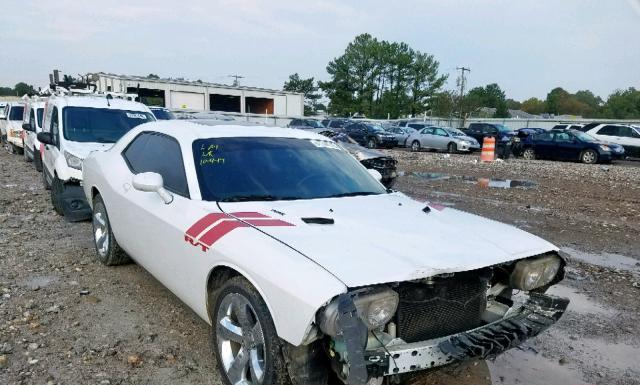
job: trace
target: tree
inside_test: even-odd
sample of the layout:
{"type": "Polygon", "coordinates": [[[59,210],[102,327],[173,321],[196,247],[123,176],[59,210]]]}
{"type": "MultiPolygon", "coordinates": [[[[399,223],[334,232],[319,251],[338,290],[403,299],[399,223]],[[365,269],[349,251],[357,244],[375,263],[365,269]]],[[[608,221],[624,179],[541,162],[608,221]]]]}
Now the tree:
{"type": "Polygon", "coordinates": [[[604,118],[619,119],[640,119],[640,90],[631,87],[626,90],[618,90],[609,96],[602,109],[602,114],[604,118]]]}
{"type": "Polygon", "coordinates": [[[476,87],[470,90],[465,97],[464,105],[467,111],[473,112],[483,107],[496,109],[493,117],[505,118],[509,117],[505,93],[496,83],[486,85],[485,87],[476,87]]]}
{"type": "Polygon", "coordinates": [[[160,77],[156,74],[150,73],[150,74],[146,76],[146,78],[151,79],[160,79],[160,77]]]}
{"type": "Polygon", "coordinates": [[[316,112],[320,106],[318,102],[321,97],[321,93],[318,93],[319,87],[316,85],[313,77],[306,79],[300,78],[299,74],[296,73],[289,76],[289,80],[284,82],[283,90],[285,91],[302,93],[305,99],[304,112],[305,115],[310,115],[316,112]]]}
{"type": "Polygon", "coordinates": [[[33,86],[23,82],[20,82],[15,85],[14,90],[14,95],[21,96],[28,94],[35,93],[35,90],[33,86]]]}
{"type": "Polygon", "coordinates": [[[506,101],[507,108],[513,110],[520,110],[522,107],[522,103],[519,102],[515,100],[508,98],[506,101]]]}
{"type": "Polygon", "coordinates": [[[0,87],[0,96],[15,96],[15,92],[13,88],[7,87],[0,87]]]}
{"type": "Polygon", "coordinates": [[[385,118],[389,115],[394,118],[406,115],[414,115],[426,112],[430,107],[430,100],[446,81],[446,76],[438,74],[439,63],[430,55],[414,50],[405,43],[380,41],[368,34],[361,34],[349,43],[343,54],[329,62],[326,68],[331,80],[318,83],[329,99],[329,112],[340,115],[350,115],[357,113],[376,118],[385,118]]]}
{"type": "Polygon", "coordinates": [[[546,112],[546,106],[545,102],[539,99],[533,97],[526,100],[521,103],[521,109],[526,112],[531,114],[538,115],[546,112]]]}
{"type": "Polygon", "coordinates": [[[435,94],[431,99],[431,115],[441,117],[450,117],[456,109],[458,97],[456,91],[443,91],[435,94]]]}

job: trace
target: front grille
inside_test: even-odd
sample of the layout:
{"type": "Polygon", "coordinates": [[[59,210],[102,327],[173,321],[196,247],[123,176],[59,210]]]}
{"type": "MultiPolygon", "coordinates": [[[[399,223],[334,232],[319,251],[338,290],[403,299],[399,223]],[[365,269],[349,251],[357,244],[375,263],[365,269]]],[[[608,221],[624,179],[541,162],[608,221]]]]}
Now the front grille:
{"type": "Polygon", "coordinates": [[[400,298],[397,312],[398,336],[408,343],[427,340],[457,333],[478,327],[481,323],[481,317],[486,307],[486,294],[490,273],[485,271],[477,271],[466,273],[458,273],[448,278],[434,278],[432,283],[402,283],[397,289],[400,298]]]}

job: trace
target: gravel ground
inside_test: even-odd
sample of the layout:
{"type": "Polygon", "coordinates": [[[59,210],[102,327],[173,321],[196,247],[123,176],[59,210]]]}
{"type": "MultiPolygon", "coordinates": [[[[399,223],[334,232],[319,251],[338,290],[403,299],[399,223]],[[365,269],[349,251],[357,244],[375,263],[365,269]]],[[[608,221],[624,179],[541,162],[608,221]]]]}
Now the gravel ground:
{"type": "MultiPolygon", "coordinates": [[[[570,310],[552,330],[490,362],[482,361],[425,375],[412,381],[416,384],[640,384],[640,300],[640,236],[640,168],[615,166],[589,166],[567,163],[509,161],[490,165],[478,164],[475,157],[393,151],[406,175],[398,179],[397,188],[413,196],[511,223],[566,247],[573,257],[566,281],[553,290],[572,299],[570,310]],[[482,187],[479,177],[529,180],[536,183],[534,187],[505,189],[482,187]],[[448,174],[433,177],[424,173],[448,174]]],[[[55,214],[33,166],[0,150],[0,384],[221,384],[209,346],[207,325],[140,267],[134,264],[115,268],[104,267],[95,260],[89,222],[70,224],[55,214]]]]}

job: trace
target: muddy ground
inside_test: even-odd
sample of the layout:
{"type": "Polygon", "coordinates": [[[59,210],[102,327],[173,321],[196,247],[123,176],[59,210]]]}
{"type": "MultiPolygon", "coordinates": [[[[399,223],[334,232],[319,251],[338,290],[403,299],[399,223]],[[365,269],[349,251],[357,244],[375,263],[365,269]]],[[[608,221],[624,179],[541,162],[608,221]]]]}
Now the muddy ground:
{"type": "MultiPolygon", "coordinates": [[[[417,198],[483,215],[521,227],[561,245],[572,257],[566,280],[553,291],[573,299],[568,312],[553,329],[492,361],[474,362],[460,368],[451,368],[414,380],[418,384],[525,384],[556,385],[603,384],[640,384],[640,168],[634,167],[587,165],[568,163],[510,161],[491,165],[477,164],[477,157],[393,151],[400,160],[399,168],[406,174],[398,179],[397,188],[417,198]],[[530,181],[529,186],[508,189],[491,187],[504,182],[491,182],[477,178],[498,178],[530,181]]],[[[89,222],[70,224],[55,214],[36,171],[20,157],[0,152],[0,384],[221,384],[209,346],[207,325],[136,264],[107,269],[95,260],[89,222]]]]}

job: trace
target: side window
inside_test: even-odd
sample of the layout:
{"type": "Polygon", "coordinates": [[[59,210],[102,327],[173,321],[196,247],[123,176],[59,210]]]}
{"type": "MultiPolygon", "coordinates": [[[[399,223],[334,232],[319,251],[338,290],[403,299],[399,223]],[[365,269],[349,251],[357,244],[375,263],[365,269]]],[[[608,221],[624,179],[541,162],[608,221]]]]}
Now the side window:
{"type": "Polygon", "coordinates": [[[434,134],[434,128],[431,128],[430,127],[423,129],[421,132],[421,134],[425,134],[432,135],[434,134]]]}
{"type": "Polygon", "coordinates": [[[618,134],[617,126],[611,125],[607,125],[603,127],[596,133],[599,135],[617,136],[618,134]]]}
{"type": "Polygon", "coordinates": [[[34,132],[35,132],[36,127],[34,110],[36,109],[31,107],[29,121],[29,125],[34,132]]]}
{"type": "Polygon", "coordinates": [[[58,108],[54,107],[52,111],[51,119],[50,124],[50,129],[49,131],[52,135],[55,146],[58,147],[60,142],[59,139],[59,129],[58,108]]]}
{"type": "Polygon", "coordinates": [[[556,142],[570,142],[572,141],[572,137],[569,133],[565,132],[559,132],[554,134],[556,142]]]}
{"type": "Polygon", "coordinates": [[[447,137],[445,136],[449,136],[448,135],[445,130],[444,130],[440,128],[436,128],[434,131],[435,135],[447,137]]]}
{"type": "Polygon", "coordinates": [[[554,129],[566,129],[567,127],[567,125],[557,125],[552,128],[554,129]]]}
{"type": "Polygon", "coordinates": [[[633,137],[631,127],[623,126],[618,126],[618,136],[627,137],[633,137]]]}
{"type": "Polygon", "coordinates": [[[485,134],[495,134],[497,133],[497,129],[494,126],[486,124],[483,126],[482,132],[485,134]]]}
{"type": "Polygon", "coordinates": [[[547,132],[536,135],[535,138],[536,140],[544,142],[549,142],[553,140],[552,134],[550,132],[547,132]]]}
{"type": "Polygon", "coordinates": [[[163,177],[164,187],[168,190],[184,197],[189,197],[189,193],[182,155],[179,144],[176,140],[165,135],[154,133],[142,133],[132,141],[124,151],[122,155],[126,161],[131,171],[135,174],[146,172],[155,172],[159,174],[163,177]]]}

